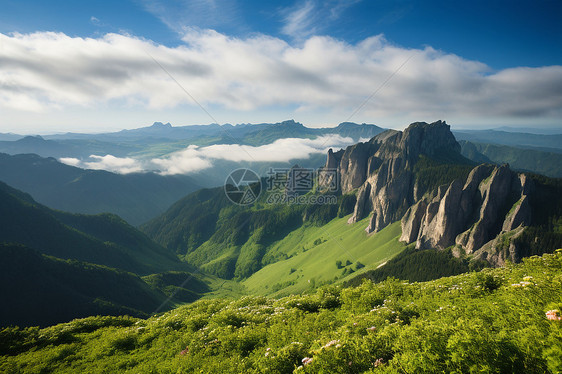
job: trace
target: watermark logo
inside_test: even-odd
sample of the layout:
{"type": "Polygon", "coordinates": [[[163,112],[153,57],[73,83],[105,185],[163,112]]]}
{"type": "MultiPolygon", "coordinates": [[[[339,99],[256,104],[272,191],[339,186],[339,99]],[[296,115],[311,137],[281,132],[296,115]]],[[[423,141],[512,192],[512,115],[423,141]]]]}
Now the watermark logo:
{"type": "Polygon", "coordinates": [[[319,190],[333,193],[338,192],[339,186],[338,172],[336,168],[322,168],[318,169],[312,168],[293,167],[291,168],[270,168],[267,174],[267,191],[278,191],[282,190],[291,195],[298,194],[305,194],[310,191],[315,187],[319,190]]]}
{"type": "MultiPolygon", "coordinates": [[[[303,168],[297,166],[290,168],[270,168],[265,179],[265,188],[266,194],[264,202],[268,204],[311,205],[318,205],[337,204],[337,192],[339,192],[339,174],[337,169],[323,168],[318,169],[310,168],[303,168]]],[[[258,174],[248,168],[234,170],[227,178],[225,184],[225,191],[228,198],[234,203],[240,205],[250,205],[258,199],[263,188],[258,174]]]]}
{"type": "Polygon", "coordinates": [[[245,168],[237,169],[231,172],[226,179],[224,189],[225,187],[225,193],[228,199],[232,202],[239,205],[249,205],[254,203],[258,199],[262,189],[260,177],[253,170],[245,168]]]}

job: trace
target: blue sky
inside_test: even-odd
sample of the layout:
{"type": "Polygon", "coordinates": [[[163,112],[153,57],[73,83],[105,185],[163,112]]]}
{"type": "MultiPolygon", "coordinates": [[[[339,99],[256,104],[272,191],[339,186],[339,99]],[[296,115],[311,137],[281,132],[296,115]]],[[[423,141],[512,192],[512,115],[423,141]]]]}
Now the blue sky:
{"type": "Polygon", "coordinates": [[[560,126],[562,99],[562,1],[418,1],[318,0],[290,1],[182,0],[78,1],[0,1],[0,61],[8,61],[0,70],[0,107],[4,113],[0,121],[0,132],[105,131],[144,126],[154,121],[169,121],[176,125],[213,122],[170,77],[170,75],[221,123],[272,122],[293,118],[311,126],[334,125],[348,118],[377,88],[377,93],[351,121],[376,123],[386,127],[402,127],[411,121],[445,119],[459,127],[505,125],[560,126]],[[394,73],[393,78],[380,87],[394,73]]]}

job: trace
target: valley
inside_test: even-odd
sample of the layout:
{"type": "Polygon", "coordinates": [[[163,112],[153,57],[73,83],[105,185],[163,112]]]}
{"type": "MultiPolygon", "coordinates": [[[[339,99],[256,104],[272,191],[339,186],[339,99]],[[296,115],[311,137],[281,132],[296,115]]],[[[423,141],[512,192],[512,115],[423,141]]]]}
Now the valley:
{"type": "MultiPolygon", "coordinates": [[[[164,352],[170,369],[191,371],[197,364],[208,372],[223,372],[221,366],[200,363],[209,355],[218,354],[222,363],[230,361],[232,372],[272,370],[276,372],[317,370],[350,361],[355,373],[374,367],[391,372],[401,365],[421,371],[412,349],[401,337],[414,331],[420,336],[419,348],[430,343],[429,334],[439,333],[451,345],[460,333],[475,339],[475,329],[463,330],[449,320],[453,315],[479,325],[485,305],[488,313],[500,313],[522,287],[536,290],[509,318],[518,318],[523,309],[536,311],[524,322],[539,327],[541,343],[534,348],[542,358],[521,355],[509,362],[480,350],[474,363],[460,359],[444,350],[434,346],[436,361],[428,361],[422,370],[439,370],[441,363],[467,371],[489,363],[516,370],[527,368],[530,372],[558,366],[557,355],[545,342],[557,339],[556,324],[545,325],[541,314],[559,309],[560,254],[554,251],[562,246],[562,184],[560,180],[512,170],[508,165],[475,162],[484,153],[465,153],[468,143],[459,144],[445,121],[431,123],[415,122],[402,131],[389,130],[336,151],[330,148],[309,189],[295,192],[285,187],[269,188],[271,173],[260,180],[262,192],[251,205],[238,205],[229,200],[223,187],[198,188],[198,178],[150,173],[114,174],[108,171],[86,170],[35,155],[2,155],[0,176],[32,195],[2,183],[0,189],[1,292],[10,307],[1,313],[1,370],[24,370],[29,365],[46,370],[74,371],[84,366],[93,353],[98,371],[117,364],[124,370],[146,370],[162,361],[154,356],[156,350],[164,352]],[[335,194],[328,204],[271,203],[275,194],[313,200],[335,194]],[[450,311],[447,330],[430,332],[425,326],[437,326],[445,309],[450,311]],[[337,341],[343,350],[320,347],[326,339],[337,341]],[[311,324],[317,333],[310,336],[302,335],[303,324],[311,324]],[[36,362],[45,355],[54,355],[53,361],[36,362]],[[71,205],[73,213],[56,210],[71,205]]],[[[518,337],[524,327],[514,323],[499,328],[503,333],[519,331],[511,340],[500,340],[516,353],[525,349],[518,337]]],[[[294,165],[275,169],[292,173],[308,169],[294,165]]],[[[495,331],[489,331],[491,341],[500,344],[495,331]]]]}
{"type": "Polygon", "coordinates": [[[0,374],[537,374],[562,374],[562,21],[562,0],[485,1],[249,0],[173,0],[76,1],[8,0],[0,4],[0,374]]]}

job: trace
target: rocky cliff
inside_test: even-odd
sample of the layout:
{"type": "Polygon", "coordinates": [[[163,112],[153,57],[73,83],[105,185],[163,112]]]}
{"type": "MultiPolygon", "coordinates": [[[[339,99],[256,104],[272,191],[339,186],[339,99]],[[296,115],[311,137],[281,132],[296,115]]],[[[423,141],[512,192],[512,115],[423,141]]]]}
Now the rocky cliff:
{"type": "MultiPolygon", "coordinates": [[[[500,235],[530,224],[531,212],[528,196],[532,189],[532,184],[525,175],[512,172],[508,166],[495,167],[490,165],[480,165],[473,169],[466,180],[455,180],[448,185],[441,186],[437,191],[425,197],[409,208],[401,222],[403,231],[400,240],[409,243],[415,242],[418,249],[433,248],[443,249],[455,245],[463,249],[465,253],[472,254],[500,235]]],[[[479,257],[489,260],[491,247],[487,253],[478,253],[479,257]]],[[[517,260],[514,253],[510,256],[512,261],[517,260]]],[[[493,260],[496,264],[500,259],[493,260]]]]}
{"type": "MultiPolygon", "coordinates": [[[[367,233],[376,233],[394,221],[401,220],[402,228],[401,242],[415,243],[418,249],[432,248],[443,249],[455,245],[463,251],[496,264],[501,264],[507,257],[517,261],[515,248],[501,255],[494,251],[493,241],[503,235],[513,236],[521,232],[520,228],[530,224],[531,214],[529,195],[533,188],[532,183],[525,175],[512,172],[508,166],[481,165],[476,167],[466,176],[452,180],[448,179],[445,184],[433,189],[417,173],[416,165],[422,157],[433,160],[439,160],[446,165],[453,160],[462,160],[459,146],[446,123],[441,120],[430,124],[421,122],[413,123],[403,132],[392,130],[385,131],[365,143],[359,143],[337,152],[329,151],[325,168],[337,169],[339,186],[343,194],[355,191],[357,196],[353,214],[347,222],[351,224],[370,216],[367,233]]],[[[334,182],[333,178],[325,179],[323,183],[334,182]]]]}
{"type": "Polygon", "coordinates": [[[371,219],[366,231],[370,233],[379,231],[391,223],[401,218],[409,207],[419,199],[425,191],[421,191],[415,182],[413,167],[421,155],[435,158],[439,158],[450,153],[459,154],[461,149],[450,130],[449,126],[443,120],[429,124],[422,122],[413,123],[403,132],[392,130],[386,131],[372,138],[369,142],[356,144],[336,153],[329,151],[326,168],[337,168],[340,188],[344,194],[357,189],[357,200],[352,217],[349,219],[349,223],[357,222],[372,213],[371,219]]]}

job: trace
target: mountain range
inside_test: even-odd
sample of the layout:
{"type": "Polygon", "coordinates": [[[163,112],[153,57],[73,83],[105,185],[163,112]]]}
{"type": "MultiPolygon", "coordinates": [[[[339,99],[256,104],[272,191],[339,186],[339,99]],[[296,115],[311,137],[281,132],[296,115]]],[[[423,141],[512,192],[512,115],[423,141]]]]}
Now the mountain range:
{"type": "Polygon", "coordinates": [[[562,178],[562,151],[552,148],[548,151],[537,149],[526,148],[496,144],[472,142],[461,140],[461,153],[466,157],[478,163],[490,163],[499,164],[508,163],[512,169],[520,171],[533,172],[555,178],[562,178]]]}
{"type": "MultiPolygon", "coordinates": [[[[305,257],[309,246],[315,247],[307,234],[315,226],[321,227],[334,219],[345,219],[349,225],[364,225],[365,237],[384,231],[400,220],[402,228],[394,246],[396,253],[405,248],[398,241],[420,248],[452,249],[456,257],[469,256],[473,261],[484,260],[494,266],[508,261],[518,261],[524,256],[554,249],[562,244],[562,235],[554,233],[562,208],[558,194],[562,191],[560,181],[511,171],[508,166],[478,165],[462,156],[461,148],[446,123],[440,121],[433,123],[413,123],[403,132],[388,130],[363,143],[359,143],[336,152],[328,151],[325,168],[338,168],[337,180],[340,194],[335,204],[299,206],[267,204],[268,194],[262,195],[253,207],[240,207],[229,204],[220,188],[200,191],[177,202],[165,214],[140,227],[149,237],[184,257],[189,262],[223,278],[250,279],[257,274],[270,273],[277,262],[298,262],[291,257],[305,257]],[[301,238],[288,239],[295,230],[302,230],[301,238]],[[295,252],[295,247],[304,249],[295,252]]],[[[362,271],[371,270],[380,263],[370,263],[362,271]]],[[[319,241],[332,239],[327,232],[319,241]]],[[[316,193],[323,194],[321,183],[316,193]]]]}
{"type": "MultiPolygon", "coordinates": [[[[206,296],[247,294],[280,296],[310,291],[327,284],[352,284],[361,278],[381,279],[394,274],[407,279],[427,280],[489,266],[500,266],[562,247],[562,184],[560,180],[512,170],[508,165],[480,164],[463,156],[461,147],[446,122],[438,121],[433,123],[415,122],[402,131],[388,130],[340,150],[329,150],[312,188],[298,192],[285,188],[269,189],[267,177],[260,180],[264,190],[254,204],[247,206],[234,205],[225,195],[223,187],[199,189],[178,200],[162,213],[136,228],[113,214],[86,215],[54,210],[35,201],[31,196],[4,183],[0,185],[0,253],[4,260],[2,293],[13,307],[4,311],[3,324],[48,324],[93,314],[129,314],[143,316],[206,296]],[[308,199],[317,203],[293,204],[283,202],[287,197],[308,199]],[[19,284],[28,296],[20,297],[16,291],[19,284]],[[40,278],[45,280],[42,288],[34,289],[40,278]],[[60,307],[47,304],[55,299],[60,307]]],[[[122,202],[122,209],[153,202],[157,194],[185,194],[188,179],[170,178],[155,174],[121,175],[75,168],[35,155],[2,156],[2,172],[10,177],[12,183],[37,191],[60,190],[55,197],[77,207],[79,199],[73,192],[94,191],[90,206],[122,202]],[[135,193],[127,187],[139,185],[143,191],[135,193]]],[[[289,127],[302,131],[302,124],[279,124],[285,132],[289,127]]],[[[130,211],[131,217],[141,216],[142,209],[130,211]]],[[[165,209],[166,202],[161,202],[157,209],[165,209]]],[[[291,170],[297,171],[302,168],[295,164],[291,170]]]]}
{"type": "Polygon", "coordinates": [[[278,123],[246,124],[232,125],[228,124],[222,125],[215,124],[207,125],[173,126],[169,123],[157,122],[150,126],[141,128],[110,133],[96,134],[87,134],[71,133],[40,136],[21,136],[16,140],[14,133],[6,136],[9,140],[0,140],[0,151],[9,154],[34,153],[44,157],[62,158],[63,157],[86,158],[93,154],[98,155],[110,154],[117,157],[134,156],[139,157],[160,156],[183,149],[192,144],[204,146],[216,144],[240,144],[256,146],[267,144],[279,139],[288,138],[312,138],[328,135],[338,135],[352,138],[355,142],[362,138],[369,138],[383,131],[379,126],[369,124],[341,123],[337,127],[323,128],[308,128],[293,120],[289,120],[278,123]]]}
{"type": "Polygon", "coordinates": [[[187,194],[201,188],[192,177],[180,175],[174,176],[164,176],[153,173],[141,173],[119,174],[101,170],[86,170],[61,163],[53,158],[43,158],[34,154],[9,155],[0,153],[0,180],[31,195],[39,202],[52,208],[73,213],[95,214],[108,212],[118,215],[134,226],[144,223],[165,211],[171,204],[187,194]]]}

